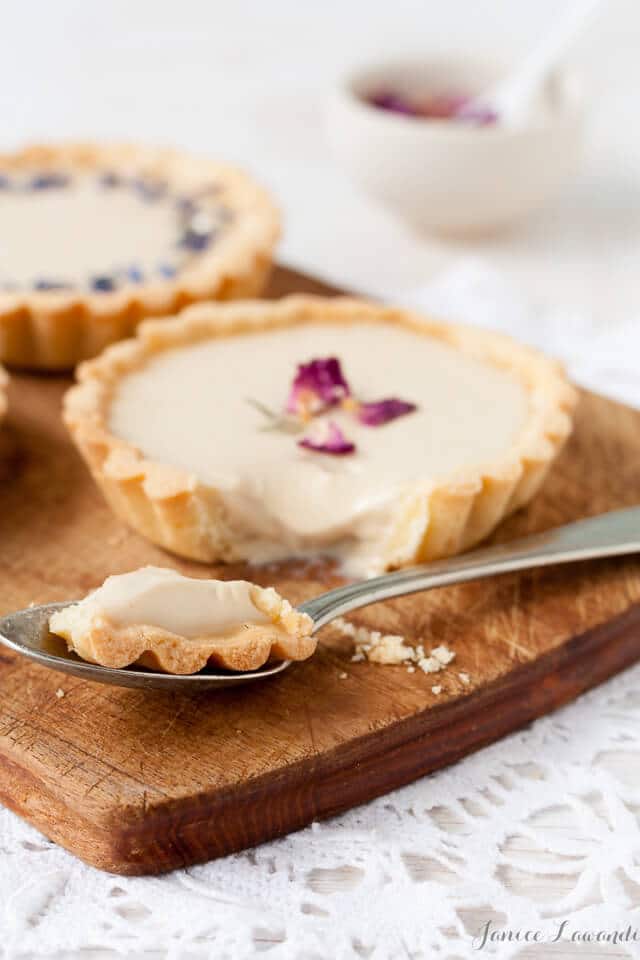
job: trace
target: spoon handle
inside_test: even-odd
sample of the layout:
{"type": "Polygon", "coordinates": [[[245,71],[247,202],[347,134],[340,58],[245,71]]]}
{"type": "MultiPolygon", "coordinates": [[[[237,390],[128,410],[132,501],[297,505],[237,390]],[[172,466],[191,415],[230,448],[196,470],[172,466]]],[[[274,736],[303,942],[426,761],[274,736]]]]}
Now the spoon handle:
{"type": "Polygon", "coordinates": [[[603,0],[571,0],[561,13],[552,30],[528,55],[515,74],[505,79],[487,98],[491,105],[502,118],[514,120],[525,111],[534,93],[546,75],[556,66],[578,34],[594,16],[603,0]]]}
{"type": "Polygon", "coordinates": [[[600,515],[516,540],[478,550],[446,560],[414,567],[340,587],[301,604],[298,609],[312,617],[315,630],[337,617],[372,603],[437,587],[455,584],[497,574],[581,560],[640,552],[640,506],[600,515]]]}

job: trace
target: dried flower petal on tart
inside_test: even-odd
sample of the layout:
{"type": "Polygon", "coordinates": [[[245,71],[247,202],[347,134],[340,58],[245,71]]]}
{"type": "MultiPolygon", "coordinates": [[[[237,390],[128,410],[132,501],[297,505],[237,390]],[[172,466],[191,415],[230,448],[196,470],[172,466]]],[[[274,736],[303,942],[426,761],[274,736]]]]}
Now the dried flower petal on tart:
{"type": "Polygon", "coordinates": [[[417,410],[417,405],[394,397],[387,399],[359,404],[357,412],[358,420],[363,424],[369,426],[380,426],[417,410]]]}
{"type": "Polygon", "coordinates": [[[246,581],[220,581],[184,577],[173,570],[149,566],[125,574],[108,577],[104,584],[80,602],[57,611],[50,619],[50,631],[66,639],[69,648],[87,661],[113,668],[122,668],[134,663],[167,673],[191,674],[211,665],[239,671],[255,670],[269,660],[306,659],[315,651],[316,642],[312,635],[313,623],[307,615],[298,612],[272,588],[262,588],[246,581]]]}
{"type": "Polygon", "coordinates": [[[342,372],[340,361],[335,357],[313,359],[309,364],[300,364],[289,395],[286,406],[287,412],[306,419],[334,407],[351,394],[350,388],[342,372]]]}
{"type": "Polygon", "coordinates": [[[339,426],[332,420],[317,425],[311,434],[298,441],[298,446],[317,452],[334,455],[345,455],[355,452],[355,444],[348,440],[339,426]]]}

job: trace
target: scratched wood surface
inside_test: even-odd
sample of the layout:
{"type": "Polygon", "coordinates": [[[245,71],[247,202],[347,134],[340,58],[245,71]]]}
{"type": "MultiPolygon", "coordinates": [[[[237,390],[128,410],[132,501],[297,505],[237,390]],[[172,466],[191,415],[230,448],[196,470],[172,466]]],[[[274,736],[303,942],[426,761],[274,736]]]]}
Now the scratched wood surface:
{"type": "MultiPolygon", "coordinates": [[[[640,657],[640,561],[628,558],[509,576],[376,605],[354,615],[354,622],[454,649],[457,659],[437,677],[352,661],[349,643],[325,628],[318,655],[269,682],[222,693],[167,694],[104,686],[50,672],[0,648],[0,800],[86,861],[117,873],[152,873],[203,860],[261,842],[376,796],[450,762],[545,713],[640,657]]],[[[0,614],[35,603],[80,596],[109,575],[149,563],[172,565],[189,575],[242,576],[242,567],[210,567],[179,561],[146,542],[113,518],[68,439],[58,415],[66,378],[20,376],[13,379],[9,422],[0,439],[0,614]]],[[[505,539],[640,500],[640,413],[585,393],[578,411],[576,432],[535,502],[501,527],[496,538],[505,539]]],[[[274,584],[295,603],[337,582],[329,568],[286,564],[256,580],[274,584]]],[[[288,271],[276,271],[273,294],[323,286],[288,271]]]]}

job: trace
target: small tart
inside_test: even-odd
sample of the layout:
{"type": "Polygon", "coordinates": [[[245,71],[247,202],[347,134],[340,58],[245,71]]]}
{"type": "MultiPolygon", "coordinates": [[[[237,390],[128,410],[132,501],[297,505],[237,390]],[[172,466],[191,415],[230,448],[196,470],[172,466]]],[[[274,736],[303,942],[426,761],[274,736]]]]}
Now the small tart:
{"type": "Polygon", "coordinates": [[[255,670],[269,660],[304,660],[313,654],[317,643],[311,635],[313,623],[306,614],[299,613],[272,588],[262,588],[246,581],[222,581],[187,578],[170,569],[148,566],[125,574],[107,577],[104,584],[80,602],[55,612],[50,619],[50,631],[66,639],[69,648],[85,660],[112,668],[121,668],[136,663],[152,669],[174,674],[193,674],[208,665],[239,671],[255,670]]]}
{"type": "Polygon", "coordinates": [[[270,197],[247,176],[230,166],[165,149],[120,145],[68,144],[30,147],[16,153],[0,155],[0,216],[3,234],[0,262],[0,361],[28,368],[67,368],[100,352],[107,344],[131,335],[142,318],[173,314],[186,305],[201,300],[222,300],[257,295],[266,280],[279,230],[279,218],[270,197]]]}
{"type": "Polygon", "coordinates": [[[435,322],[419,315],[358,300],[291,297],[281,301],[193,306],[174,321],[143,324],[136,339],[113,347],[79,369],[79,382],[65,397],[65,418],[73,437],[114,511],[142,533],[171,551],[202,561],[271,560],[286,556],[323,553],[337,556],[347,574],[362,576],[463,551],[489,534],[504,516],[532,499],[569,432],[576,395],[555,362],[496,333],[435,322]],[[290,434],[291,421],[270,422],[264,411],[285,411],[293,375],[300,364],[295,390],[310,369],[339,379],[326,385],[331,409],[314,416],[307,435],[290,434]],[[389,423],[361,415],[391,409],[403,412],[389,423]],[[331,441],[324,444],[313,439],[320,426],[331,441]]]}

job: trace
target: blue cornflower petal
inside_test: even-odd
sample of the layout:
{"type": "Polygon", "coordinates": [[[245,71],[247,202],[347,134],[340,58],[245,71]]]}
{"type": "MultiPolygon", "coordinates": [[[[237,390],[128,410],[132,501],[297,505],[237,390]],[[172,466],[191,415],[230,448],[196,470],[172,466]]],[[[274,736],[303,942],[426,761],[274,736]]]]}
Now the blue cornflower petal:
{"type": "Polygon", "coordinates": [[[160,181],[156,181],[143,178],[136,178],[131,182],[134,188],[145,201],[154,201],[163,196],[166,190],[166,184],[160,181]]]}
{"type": "Polygon", "coordinates": [[[33,177],[29,183],[29,187],[34,190],[39,190],[66,187],[69,183],[69,177],[63,174],[53,172],[49,173],[39,174],[33,177]]]}
{"type": "Polygon", "coordinates": [[[129,282],[137,284],[142,282],[144,278],[143,272],[139,268],[132,264],[125,272],[127,278],[129,282]]]}
{"type": "Polygon", "coordinates": [[[200,232],[189,227],[183,233],[179,244],[186,249],[197,252],[202,251],[207,248],[211,241],[213,236],[213,232],[200,232]]]}
{"type": "Polygon", "coordinates": [[[41,278],[34,283],[34,289],[38,291],[51,291],[68,289],[68,284],[62,281],[43,278],[41,278]]]}
{"type": "Polygon", "coordinates": [[[106,275],[101,275],[91,278],[90,285],[92,290],[99,292],[112,292],[116,287],[116,281],[112,276],[106,275]]]}
{"type": "Polygon", "coordinates": [[[105,188],[113,188],[122,184],[122,178],[117,173],[110,171],[102,173],[99,179],[99,184],[105,188]]]}

